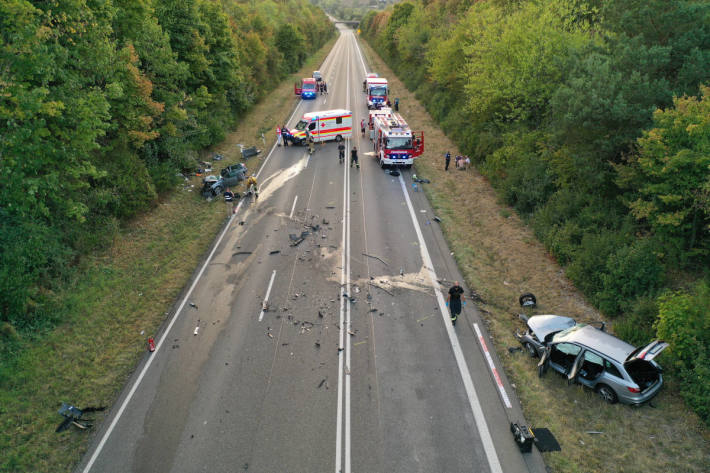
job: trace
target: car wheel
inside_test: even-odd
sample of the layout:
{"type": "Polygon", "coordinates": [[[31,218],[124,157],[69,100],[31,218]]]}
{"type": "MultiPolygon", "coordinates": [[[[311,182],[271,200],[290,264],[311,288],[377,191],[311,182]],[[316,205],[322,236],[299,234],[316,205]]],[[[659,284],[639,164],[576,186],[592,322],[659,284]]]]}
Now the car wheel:
{"type": "Polygon", "coordinates": [[[339,143],[343,141],[343,137],[341,135],[337,135],[335,139],[335,141],[339,143]]]}
{"type": "Polygon", "coordinates": [[[613,404],[618,401],[618,397],[611,387],[606,385],[602,384],[596,387],[596,391],[599,396],[606,402],[609,404],[613,404]]]}
{"type": "Polygon", "coordinates": [[[531,293],[525,293],[520,296],[519,301],[521,307],[535,307],[536,305],[536,297],[531,293]]]}
{"type": "Polygon", "coordinates": [[[222,192],[222,187],[220,186],[218,186],[214,188],[214,195],[217,196],[221,194],[222,192]]]}
{"type": "Polygon", "coordinates": [[[536,358],[538,355],[537,351],[534,346],[531,343],[527,342],[524,345],[524,347],[527,352],[531,358],[536,358]]]}

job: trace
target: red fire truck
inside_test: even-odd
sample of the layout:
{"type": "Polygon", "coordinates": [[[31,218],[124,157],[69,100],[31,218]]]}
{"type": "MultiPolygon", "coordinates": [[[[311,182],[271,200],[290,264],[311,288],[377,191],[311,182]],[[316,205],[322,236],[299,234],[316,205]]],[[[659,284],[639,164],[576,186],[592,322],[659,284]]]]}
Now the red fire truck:
{"type": "Polygon", "coordinates": [[[381,167],[389,165],[411,167],[415,158],[422,155],[424,151],[424,139],[423,132],[412,132],[408,125],[401,115],[388,109],[370,112],[370,121],[372,127],[375,156],[381,167]]]}

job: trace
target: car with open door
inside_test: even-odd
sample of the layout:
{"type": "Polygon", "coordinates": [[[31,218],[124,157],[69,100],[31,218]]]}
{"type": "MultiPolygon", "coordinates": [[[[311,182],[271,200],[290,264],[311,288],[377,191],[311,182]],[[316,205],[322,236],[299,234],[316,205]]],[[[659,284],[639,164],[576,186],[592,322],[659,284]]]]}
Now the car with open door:
{"type": "Polygon", "coordinates": [[[554,315],[536,315],[529,318],[523,314],[519,314],[520,319],[525,321],[527,330],[523,332],[516,331],[515,336],[528,354],[532,357],[540,357],[544,351],[547,345],[555,334],[572,327],[576,325],[576,321],[570,317],[554,315]]]}
{"type": "Polygon", "coordinates": [[[637,405],[648,401],[658,393],[663,383],[662,369],[654,360],[669,344],[657,340],[644,347],[637,348],[600,329],[584,324],[578,324],[554,335],[545,348],[538,365],[538,372],[541,377],[550,368],[568,378],[568,384],[578,383],[597,392],[602,399],[609,403],[621,402],[626,404],[637,405]]]}

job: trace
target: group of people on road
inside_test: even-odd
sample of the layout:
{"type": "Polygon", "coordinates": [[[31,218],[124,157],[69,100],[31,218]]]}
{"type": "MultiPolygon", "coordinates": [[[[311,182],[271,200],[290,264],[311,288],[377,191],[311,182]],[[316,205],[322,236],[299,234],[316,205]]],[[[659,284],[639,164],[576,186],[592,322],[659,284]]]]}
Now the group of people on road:
{"type": "Polygon", "coordinates": [[[276,128],[277,142],[277,146],[281,146],[283,141],[283,146],[288,146],[288,141],[293,139],[292,138],[289,131],[285,124],[281,127],[277,126],[276,128]]]}
{"type": "Polygon", "coordinates": [[[326,84],[325,80],[322,80],[317,83],[318,84],[317,86],[320,93],[320,95],[327,95],[328,91],[327,86],[327,82],[326,84]]]}
{"type": "MultiPolygon", "coordinates": [[[[228,210],[231,205],[230,213],[236,213],[238,205],[238,201],[242,196],[238,193],[234,193],[228,186],[223,194],[225,202],[228,204],[228,210]]],[[[251,174],[247,179],[245,183],[246,195],[253,195],[256,202],[259,196],[258,182],[255,174],[251,174]]]]}

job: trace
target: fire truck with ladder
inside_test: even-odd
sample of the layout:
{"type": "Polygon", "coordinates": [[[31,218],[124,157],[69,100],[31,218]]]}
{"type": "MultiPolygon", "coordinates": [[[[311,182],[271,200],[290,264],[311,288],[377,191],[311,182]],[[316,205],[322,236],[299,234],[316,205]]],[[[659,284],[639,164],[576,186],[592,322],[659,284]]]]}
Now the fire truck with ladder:
{"type": "Polygon", "coordinates": [[[413,133],[402,116],[387,109],[370,112],[370,119],[375,156],[381,167],[389,166],[402,166],[411,167],[415,158],[421,156],[424,151],[424,138],[423,131],[413,133]]]}

